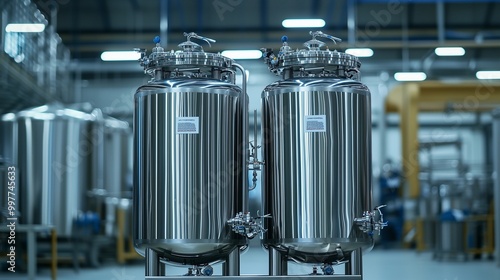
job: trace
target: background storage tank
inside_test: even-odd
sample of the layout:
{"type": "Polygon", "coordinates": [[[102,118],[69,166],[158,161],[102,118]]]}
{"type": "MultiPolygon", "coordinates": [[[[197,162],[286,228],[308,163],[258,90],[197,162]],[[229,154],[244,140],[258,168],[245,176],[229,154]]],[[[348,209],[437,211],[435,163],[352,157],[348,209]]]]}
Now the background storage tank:
{"type": "Polygon", "coordinates": [[[245,244],[245,240],[232,233],[226,222],[237,213],[245,210],[247,197],[247,125],[247,96],[244,90],[235,85],[235,70],[239,69],[245,75],[243,68],[230,59],[218,54],[204,52],[201,46],[191,41],[191,37],[210,42],[214,41],[191,33],[185,34],[187,41],[179,45],[183,51],[165,51],[160,47],[159,38],[154,38],[157,45],[148,57],[143,50],[141,62],[146,72],[154,77],[149,83],[137,89],[135,96],[134,132],[134,236],[136,249],[146,256],[146,275],[158,274],[159,260],[183,264],[201,265],[223,260],[239,246],[245,244]]]}
{"type": "Polygon", "coordinates": [[[98,212],[103,223],[103,231],[106,236],[116,236],[118,228],[116,218],[118,207],[122,208],[127,214],[127,230],[123,234],[127,235],[131,234],[131,227],[128,227],[131,223],[131,200],[132,196],[131,167],[131,159],[132,151],[130,150],[132,137],[132,133],[131,128],[128,123],[103,114],[100,109],[94,109],[95,120],[92,124],[92,128],[98,140],[94,146],[92,161],[92,190],[89,194],[89,209],[98,212]]]}
{"type": "Polygon", "coordinates": [[[95,116],[77,110],[66,108],[59,104],[50,104],[19,112],[7,114],[2,117],[2,131],[6,133],[1,153],[17,166],[18,188],[19,195],[17,208],[20,212],[19,222],[23,224],[31,224],[54,225],[59,236],[66,237],[70,236],[72,232],[72,223],[79,211],[85,210],[86,198],[87,191],[91,189],[90,168],[93,141],[90,126],[95,116]]]}
{"type": "Polygon", "coordinates": [[[377,220],[380,212],[372,209],[371,125],[370,90],[358,80],[360,64],[357,57],[340,52],[320,49],[325,44],[315,38],[322,37],[335,41],[339,39],[318,31],[310,34],[314,37],[305,43],[306,49],[294,51],[288,45],[286,36],[282,37],[283,45],[276,56],[270,49],[263,53],[271,71],[284,78],[266,87],[262,94],[263,157],[265,162],[263,173],[263,197],[264,213],[271,213],[272,219],[265,219],[265,227],[268,231],[264,234],[263,244],[274,256],[275,274],[286,274],[286,261],[290,259],[300,262],[309,263],[334,264],[349,261],[351,265],[356,265],[352,255],[371,249],[373,245],[372,233],[384,225],[382,220],[377,220]]]}

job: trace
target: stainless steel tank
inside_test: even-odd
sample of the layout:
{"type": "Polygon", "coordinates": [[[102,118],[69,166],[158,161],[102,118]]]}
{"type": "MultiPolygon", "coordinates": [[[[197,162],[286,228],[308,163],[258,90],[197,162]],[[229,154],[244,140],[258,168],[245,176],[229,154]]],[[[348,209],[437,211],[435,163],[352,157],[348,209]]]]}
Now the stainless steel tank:
{"type": "MultiPolygon", "coordinates": [[[[200,265],[224,260],[237,247],[245,244],[245,240],[231,231],[226,222],[237,213],[246,210],[247,190],[247,115],[248,99],[245,91],[234,83],[236,70],[245,71],[232,60],[218,54],[204,52],[201,46],[191,41],[193,37],[209,42],[213,40],[190,33],[185,35],[188,40],[180,45],[181,51],[165,51],[160,47],[159,38],[154,38],[157,45],[148,57],[142,49],[141,66],[154,78],[148,83],[138,88],[135,97],[134,130],[134,238],[137,251],[146,256],[147,265],[158,258],[162,261],[181,264],[200,265]]],[[[146,275],[157,274],[146,269],[146,275]]]]}
{"type": "Polygon", "coordinates": [[[17,123],[15,114],[11,113],[0,116],[0,122],[0,203],[0,225],[8,222],[8,218],[18,217],[19,215],[18,195],[19,185],[19,170],[15,164],[14,164],[17,157],[17,139],[13,136],[17,134],[17,123]],[[9,199],[11,203],[9,208],[9,199]]]}
{"type": "Polygon", "coordinates": [[[126,237],[131,236],[132,232],[131,219],[132,221],[132,186],[130,178],[132,171],[129,167],[130,165],[132,150],[129,149],[131,140],[132,131],[127,122],[115,119],[110,117],[106,117],[103,123],[104,127],[103,144],[103,161],[104,165],[103,180],[103,186],[106,191],[104,202],[105,211],[104,224],[105,235],[116,236],[118,230],[116,217],[118,208],[125,212],[125,226],[122,234],[126,237]]]}
{"type": "MultiPolygon", "coordinates": [[[[97,141],[93,146],[92,167],[92,189],[89,193],[89,208],[87,209],[98,213],[102,221],[103,228],[103,233],[107,236],[116,236],[118,232],[116,215],[117,216],[117,208],[123,209],[126,213],[127,224],[131,224],[132,187],[131,180],[131,160],[132,150],[130,149],[132,137],[131,127],[127,122],[119,120],[102,113],[101,109],[93,109],[91,113],[95,116],[95,120],[92,124],[92,133],[95,137],[97,141]]],[[[131,237],[131,230],[121,233],[131,237]]]]}
{"type": "Polygon", "coordinates": [[[93,144],[89,129],[93,116],[83,112],[66,108],[58,104],[52,104],[5,115],[2,119],[2,130],[9,133],[2,136],[9,140],[1,146],[13,148],[9,150],[4,150],[6,157],[12,157],[12,163],[17,166],[18,186],[19,195],[17,200],[20,213],[19,222],[23,224],[33,224],[54,225],[59,236],[66,237],[71,235],[73,219],[78,212],[85,209],[86,193],[90,188],[90,173],[89,169],[92,146],[93,144]]]}
{"type": "Polygon", "coordinates": [[[282,75],[283,79],[267,86],[262,93],[262,106],[263,156],[265,163],[263,170],[263,201],[264,213],[269,213],[273,218],[265,220],[266,232],[262,241],[264,246],[276,251],[286,260],[293,260],[304,263],[320,263],[333,264],[348,261],[351,253],[356,250],[370,250],[374,243],[372,233],[385,225],[380,219],[378,208],[374,210],[372,206],[371,104],[369,88],[359,81],[360,62],[357,57],[340,52],[320,49],[324,44],[315,37],[324,37],[335,41],[340,39],[318,32],[311,33],[313,39],[305,43],[306,49],[293,51],[288,45],[286,37],[282,38],[283,46],[277,56],[270,50],[265,50],[264,57],[272,72],[282,75]]]}

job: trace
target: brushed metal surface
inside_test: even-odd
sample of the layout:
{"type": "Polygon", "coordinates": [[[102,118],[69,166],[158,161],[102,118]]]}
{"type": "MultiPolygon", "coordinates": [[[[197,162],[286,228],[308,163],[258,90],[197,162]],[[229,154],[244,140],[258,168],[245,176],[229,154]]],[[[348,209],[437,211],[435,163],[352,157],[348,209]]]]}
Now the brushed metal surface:
{"type": "Polygon", "coordinates": [[[320,79],[316,78],[280,81],[270,85],[262,92],[262,104],[263,152],[265,163],[263,175],[263,199],[264,213],[271,213],[272,219],[265,219],[267,231],[262,242],[265,247],[271,246],[287,254],[290,258],[300,262],[321,262],[339,260],[345,258],[336,252],[339,246],[345,254],[358,248],[369,249],[373,246],[372,238],[358,229],[354,224],[354,218],[362,216],[363,211],[371,210],[371,126],[370,93],[366,86],[356,81],[335,79],[320,79]],[[326,132],[305,132],[305,115],[326,115],[326,132]]]}
{"type": "Polygon", "coordinates": [[[93,136],[91,129],[92,115],[82,112],[65,108],[60,105],[54,104],[39,107],[22,111],[15,114],[10,114],[8,120],[2,119],[7,141],[13,141],[13,143],[5,143],[2,153],[11,158],[13,163],[17,166],[18,188],[19,195],[17,208],[20,212],[19,224],[30,224],[53,225],[57,231],[58,236],[66,237],[71,235],[73,218],[77,216],[78,212],[85,210],[86,194],[91,187],[91,173],[89,168],[92,156],[93,136]],[[12,150],[4,149],[11,146],[12,150]]]}
{"type": "Polygon", "coordinates": [[[247,192],[247,181],[246,154],[248,126],[247,113],[248,100],[240,88],[232,84],[209,79],[180,79],[151,83],[138,89],[135,96],[134,133],[134,231],[136,249],[143,254],[145,248],[153,248],[163,260],[177,263],[196,264],[208,263],[221,260],[239,244],[244,244],[245,240],[233,235],[226,225],[226,221],[240,211],[246,210],[247,192]],[[177,117],[199,117],[199,133],[191,134],[177,134],[176,129],[176,121],[177,117]]]}

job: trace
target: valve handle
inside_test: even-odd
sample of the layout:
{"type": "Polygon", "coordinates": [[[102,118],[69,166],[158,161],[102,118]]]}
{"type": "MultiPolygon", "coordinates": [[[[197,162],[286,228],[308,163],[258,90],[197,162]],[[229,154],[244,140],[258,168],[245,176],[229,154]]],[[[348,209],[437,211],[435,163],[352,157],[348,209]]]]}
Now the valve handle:
{"type": "Polygon", "coordinates": [[[269,214],[271,213],[267,214],[261,216],[260,214],[260,210],[257,210],[257,217],[255,218],[261,218],[263,219],[268,218],[272,218],[271,214],[269,214]]]}
{"type": "Polygon", "coordinates": [[[342,39],[335,37],[331,35],[326,34],[321,31],[314,31],[316,32],[310,31],[309,33],[313,38],[313,40],[316,40],[316,37],[321,37],[326,38],[332,40],[336,45],[337,43],[338,42],[342,42],[342,39]]]}
{"type": "Polygon", "coordinates": [[[377,210],[380,216],[380,224],[385,225],[383,226],[387,226],[387,222],[384,222],[383,215],[382,211],[380,209],[387,206],[388,205],[382,205],[375,207],[374,210],[377,210]]]}
{"type": "Polygon", "coordinates": [[[183,35],[187,37],[187,41],[192,41],[189,39],[194,38],[205,41],[211,48],[211,44],[209,43],[215,43],[216,41],[216,40],[206,37],[201,36],[193,32],[188,33],[184,32],[183,35]]]}

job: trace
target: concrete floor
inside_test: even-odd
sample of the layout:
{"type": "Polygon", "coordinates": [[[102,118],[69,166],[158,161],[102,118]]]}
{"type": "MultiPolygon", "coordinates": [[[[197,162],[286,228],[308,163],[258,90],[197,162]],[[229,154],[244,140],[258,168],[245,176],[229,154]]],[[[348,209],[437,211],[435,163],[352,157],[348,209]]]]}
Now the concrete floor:
{"type": "MultiPolygon", "coordinates": [[[[387,250],[375,248],[372,252],[365,254],[363,260],[364,280],[397,280],[419,280],[424,279],[441,280],[500,279],[500,267],[496,266],[494,261],[489,260],[451,261],[434,261],[431,253],[419,253],[409,250],[387,250]]],[[[64,280],[139,280],[144,279],[144,266],[141,261],[126,265],[118,265],[110,263],[105,263],[97,269],[83,268],[78,272],[68,267],[59,268],[57,279],[64,280]]],[[[242,274],[267,274],[267,255],[261,248],[252,248],[242,256],[242,274]]],[[[289,268],[289,274],[308,274],[312,271],[310,266],[291,264],[289,268]]],[[[26,279],[26,274],[20,273],[9,273],[1,272],[0,279],[26,279]]],[[[39,267],[36,280],[50,279],[50,269],[46,267],[39,267]]],[[[186,268],[169,267],[169,275],[180,275],[186,272],[186,268]]],[[[343,265],[335,268],[336,273],[344,273],[343,265]]],[[[216,264],[214,274],[220,274],[221,266],[216,264]]]]}

